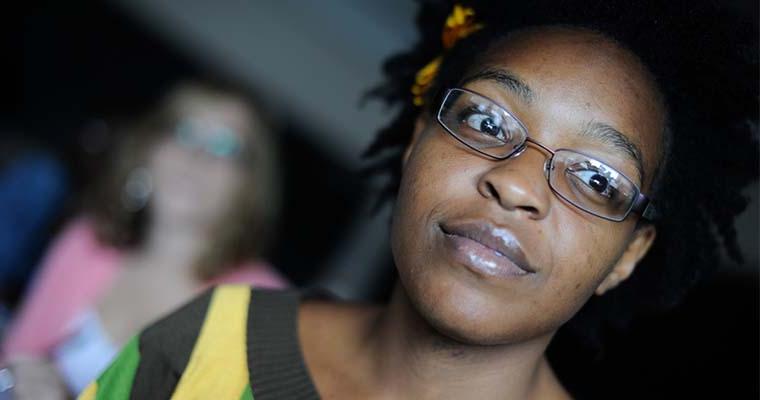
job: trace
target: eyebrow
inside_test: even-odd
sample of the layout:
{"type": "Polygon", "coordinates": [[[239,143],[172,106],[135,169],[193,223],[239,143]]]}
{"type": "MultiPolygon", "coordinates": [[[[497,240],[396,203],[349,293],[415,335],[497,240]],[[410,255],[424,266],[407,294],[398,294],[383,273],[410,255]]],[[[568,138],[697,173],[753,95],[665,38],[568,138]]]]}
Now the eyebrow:
{"type": "Polygon", "coordinates": [[[581,132],[582,136],[592,138],[608,144],[623,153],[634,162],[638,175],[639,180],[643,183],[645,178],[643,163],[643,159],[641,151],[636,144],[631,141],[627,136],[611,126],[607,124],[595,121],[591,121],[585,125],[581,132]]]}
{"type": "Polygon", "coordinates": [[[474,81],[483,80],[493,81],[515,94],[526,103],[532,103],[534,96],[534,91],[516,75],[503,69],[485,68],[464,79],[460,84],[462,86],[474,81]]]}

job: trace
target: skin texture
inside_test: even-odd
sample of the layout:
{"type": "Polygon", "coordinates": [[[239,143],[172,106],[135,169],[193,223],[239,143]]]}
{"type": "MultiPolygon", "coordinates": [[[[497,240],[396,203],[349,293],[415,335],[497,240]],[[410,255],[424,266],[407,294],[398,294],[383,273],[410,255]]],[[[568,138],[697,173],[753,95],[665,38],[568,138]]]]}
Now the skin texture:
{"type": "MultiPolygon", "coordinates": [[[[498,161],[477,154],[453,138],[425,112],[418,121],[412,140],[404,155],[403,175],[392,222],[392,250],[400,278],[389,306],[382,310],[370,309],[339,313],[326,304],[303,306],[300,329],[306,359],[319,390],[331,398],[355,398],[358,393],[367,398],[567,398],[543,355],[554,333],[594,294],[603,294],[628,277],[654,240],[656,230],[648,225],[636,229],[637,214],[620,223],[607,221],[583,212],[555,196],[542,173],[548,154],[533,145],[516,158],[498,161]],[[446,246],[441,224],[482,221],[507,231],[516,239],[535,273],[501,279],[476,274],[456,260],[446,246]],[[341,346],[325,346],[326,334],[317,321],[335,328],[332,337],[343,337],[341,346]],[[341,328],[354,334],[341,335],[341,328]]],[[[647,193],[658,159],[666,115],[653,81],[635,56],[608,39],[591,32],[568,28],[544,27],[513,34],[493,46],[478,66],[506,70],[530,87],[533,97],[528,103],[493,81],[473,81],[464,86],[496,101],[524,123],[531,138],[550,148],[569,148],[594,156],[628,175],[647,193]],[[608,124],[621,132],[641,150],[646,182],[639,181],[634,163],[607,144],[578,133],[591,121],[608,124]]]]}

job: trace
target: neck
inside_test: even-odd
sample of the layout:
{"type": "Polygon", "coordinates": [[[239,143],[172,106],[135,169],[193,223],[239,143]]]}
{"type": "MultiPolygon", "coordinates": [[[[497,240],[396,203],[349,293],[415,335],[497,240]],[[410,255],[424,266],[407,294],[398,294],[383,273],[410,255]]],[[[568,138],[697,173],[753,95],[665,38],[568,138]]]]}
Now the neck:
{"type": "Polygon", "coordinates": [[[541,386],[554,378],[543,354],[552,338],[551,334],[526,342],[498,345],[475,345],[458,342],[435,331],[417,312],[409,301],[401,285],[397,283],[391,302],[387,308],[374,322],[366,337],[366,341],[377,376],[377,384],[384,392],[394,394],[390,397],[427,399],[431,398],[527,399],[538,398],[541,386]]]}

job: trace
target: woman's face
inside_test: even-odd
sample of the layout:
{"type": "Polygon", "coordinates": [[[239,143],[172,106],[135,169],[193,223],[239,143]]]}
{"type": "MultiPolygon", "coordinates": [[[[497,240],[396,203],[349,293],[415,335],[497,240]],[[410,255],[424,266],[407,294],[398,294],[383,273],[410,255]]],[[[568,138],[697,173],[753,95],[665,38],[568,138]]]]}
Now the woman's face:
{"type": "Polygon", "coordinates": [[[150,156],[149,165],[154,181],[154,191],[151,204],[152,212],[162,214],[162,218],[173,218],[204,226],[212,224],[228,211],[232,201],[240,191],[246,176],[240,157],[250,138],[244,133],[252,130],[249,112],[240,102],[231,98],[213,97],[199,93],[189,92],[177,102],[176,106],[180,111],[180,121],[153,150],[150,156]]]}
{"type": "MultiPolygon", "coordinates": [[[[405,153],[403,175],[393,218],[392,243],[394,256],[402,284],[410,301],[425,319],[440,332],[462,342],[484,344],[512,343],[550,335],[579,309],[595,291],[599,294],[627,277],[654,239],[654,228],[634,229],[639,215],[632,214],[622,222],[607,221],[580,210],[553,194],[544,175],[544,163],[550,155],[530,144],[522,154],[500,162],[478,154],[453,138],[434,120],[425,116],[419,118],[412,142],[405,153]]],[[[482,67],[503,72],[523,85],[481,77],[463,86],[492,99],[516,116],[526,127],[530,138],[548,147],[573,149],[603,161],[632,179],[646,194],[658,158],[664,115],[658,92],[648,74],[632,54],[605,38],[589,32],[564,28],[539,28],[512,35],[490,50],[482,67]],[[619,132],[640,151],[639,161],[623,148],[619,137],[588,133],[588,127],[595,123],[605,124],[619,132]],[[647,179],[642,183],[638,163],[647,179]]]]}

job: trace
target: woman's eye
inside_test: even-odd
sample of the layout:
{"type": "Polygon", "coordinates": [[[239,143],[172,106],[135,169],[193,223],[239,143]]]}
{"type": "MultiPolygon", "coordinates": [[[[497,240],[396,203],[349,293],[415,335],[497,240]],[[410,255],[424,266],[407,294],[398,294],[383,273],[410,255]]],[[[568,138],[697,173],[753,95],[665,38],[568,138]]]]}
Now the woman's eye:
{"type": "Polygon", "coordinates": [[[464,116],[463,121],[465,123],[471,128],[482,133],[492,136],[499,139],[505,140],[504,133],[499,119],[492,115],[486,114],[479,112],[473,112],[464,116]]]}
{"type": "Polygon", "coordinates": [[[600,195],[608,199],[612,199],[617,193],[617,191],[608,178],[594,169],[582,169],[580,170],[569,170],[571,176],[591,190],[600,195]]]}
{"type": "Polygon", "coordinates": [[[237,148],[237,143],[232,140],[226,139],[218,139],[216,140],[210,141],[207,147],[208,152],[212,154],[217,157],[224,158],[229,157],[236,152],[237,148]]]}

